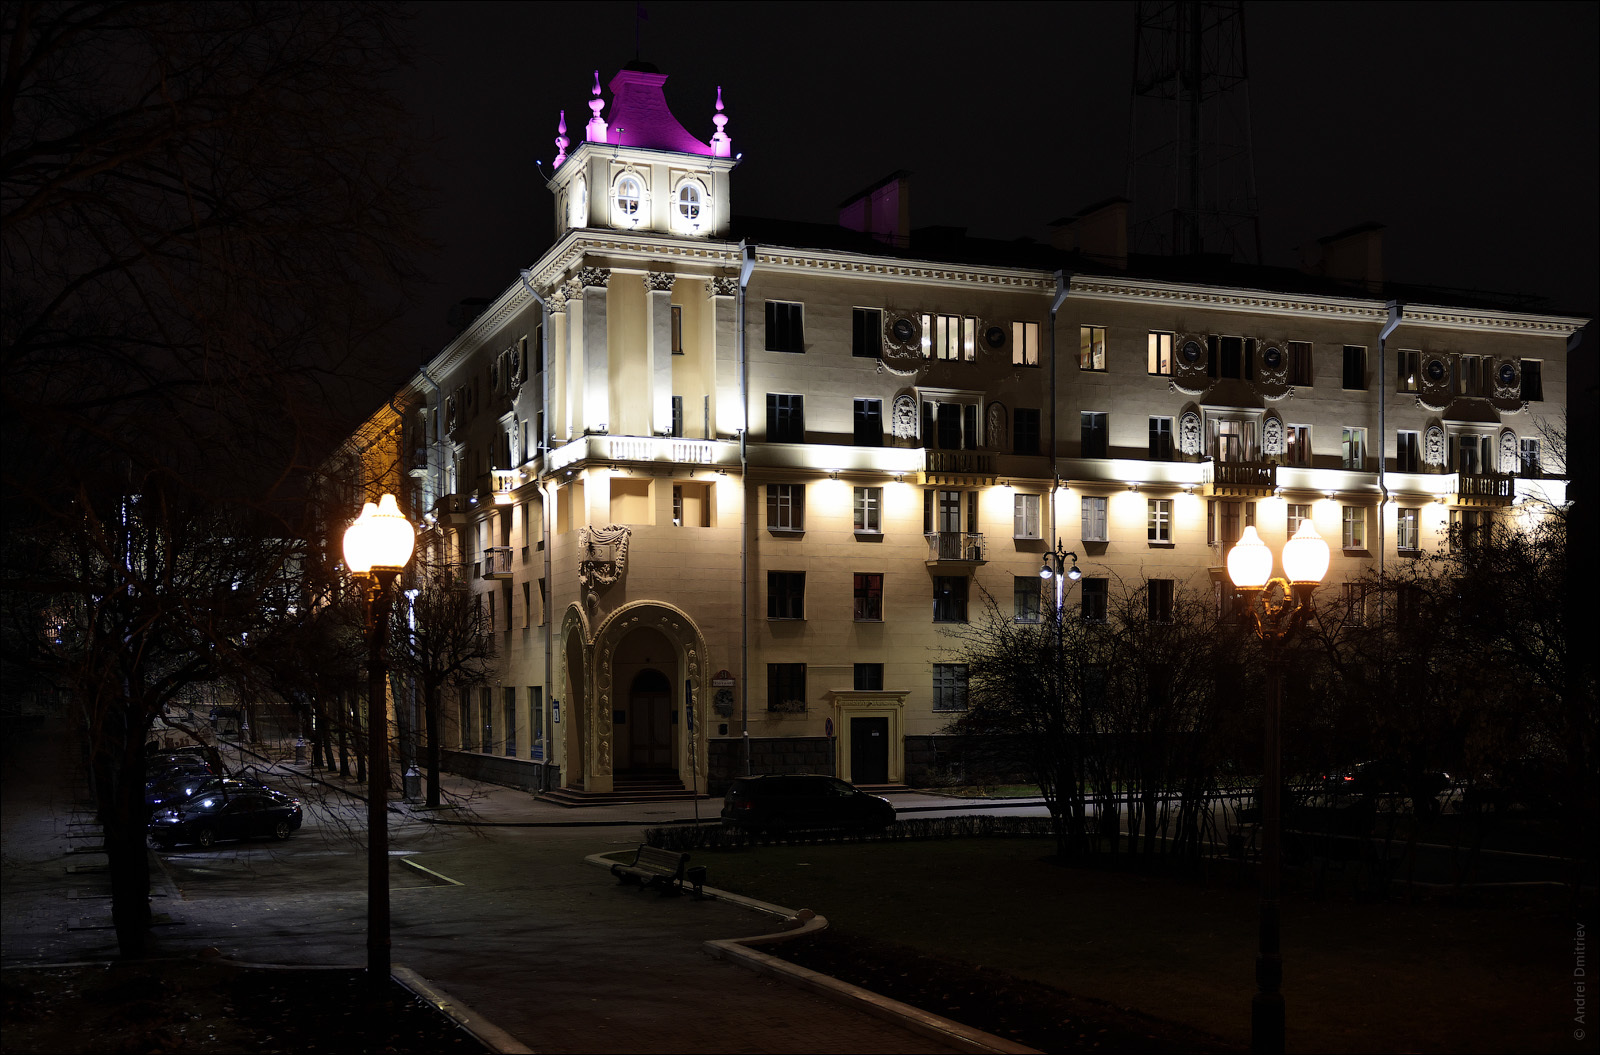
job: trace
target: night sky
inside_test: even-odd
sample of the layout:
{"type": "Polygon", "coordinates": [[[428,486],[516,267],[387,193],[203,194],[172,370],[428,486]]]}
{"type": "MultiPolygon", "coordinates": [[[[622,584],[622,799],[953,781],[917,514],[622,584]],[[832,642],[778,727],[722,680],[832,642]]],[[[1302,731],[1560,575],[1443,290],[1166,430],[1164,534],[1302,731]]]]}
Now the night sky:
{"type": "MultiPolygon", "coordinates": [[[[1385,224],[1386,276],[1397,281],[1546,296],[1551,308],[1593,315],[1597,297],[1597,4],[1245,4],[1251,107],[1264,262],[1289,266],[1317,238],[1369,220],[1385,224]]],[[[638,55],[667,73],[666,96],[680,122],[700,139],[709,139],[717,85],[723,86],[734,151],[745,156],[733,180],[735,213],[832,223],[839,200],[899,168],[912,171],[912,226],[955,225],[982,237],[1048,237],[1048,222],[1125,191],[1135,17],[1127,4],[704,4],[649,1],[638,55]]],[[[423,4],[413,7],[420,62],[404,93],[431,148],[422,170],[438,187],[440,204],[428,227],[442,250],[422,262],[431,283],[408,320],[409,354],[397,355],[395,382],[449,341],[448,307],[464,297],[495,297],[550,244],[552,204],[537,162],[549,173],[558,111],[566,108],[571,138],[580,142],[594,68],[604,83],[635,54],[635,2],[423,4]]]]}

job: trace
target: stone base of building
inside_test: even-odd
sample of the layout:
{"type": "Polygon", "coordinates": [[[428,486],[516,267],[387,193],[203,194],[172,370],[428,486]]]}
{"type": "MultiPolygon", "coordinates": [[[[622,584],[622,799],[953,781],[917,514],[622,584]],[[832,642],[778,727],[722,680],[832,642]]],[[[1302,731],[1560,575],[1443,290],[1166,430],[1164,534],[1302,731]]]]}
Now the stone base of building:
{"type": "Polygon", "coordinates": [[[444,750],[440,752],[442,770],[472,779],[533,792],[560,786],[558,765],[537,760],[528,760],[477,753],[444,750]]]}

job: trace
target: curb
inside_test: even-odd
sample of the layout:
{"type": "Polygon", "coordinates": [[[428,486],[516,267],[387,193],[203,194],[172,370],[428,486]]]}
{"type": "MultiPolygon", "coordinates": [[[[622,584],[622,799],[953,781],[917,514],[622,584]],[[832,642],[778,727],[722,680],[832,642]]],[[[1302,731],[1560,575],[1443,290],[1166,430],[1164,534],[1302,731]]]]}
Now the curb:
{"type": "MultiPolygon", "coordinates": [[[[918,1034],[968,1052],[1008,1055],[1043,1055],[1033,1049],[800,966],[748,946],[759,944],[770,944],[818,933],[827,927],[826,918],[806,909],[796,911],[708,886],[702,889],[705,897],[749,908],[785,920],[782,931],[736,939],[716,939],[705,942],[703,947],[713,958],[731,961],[741,967],[770,976],[899,1025],[918,1034]]],[[[609,870],[612,861],[605,854],[587,855],[585,863],[609,870]]]]}
{"type": "Polygon", "coordinates": [[[502,1055],[532,1055],[533,1051],[514,1036],[493,1023],[410,969],[395,963],[391,968],[391,978],[413,994],[431,1005],[490,1051],[502,1055]]]}

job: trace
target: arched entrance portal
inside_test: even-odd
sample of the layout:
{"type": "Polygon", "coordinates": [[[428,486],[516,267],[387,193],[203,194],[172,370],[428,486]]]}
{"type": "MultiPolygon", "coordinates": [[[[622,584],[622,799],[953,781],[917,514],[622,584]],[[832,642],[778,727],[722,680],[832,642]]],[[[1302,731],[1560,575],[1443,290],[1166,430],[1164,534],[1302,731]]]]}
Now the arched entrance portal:
{"type": "Polygon", "coordinates": [[[619,771],[652,772],[670,772],[673,768],[676,709],[673,705],[671,682],[659,670],[647,669],[635,675],[627,697],[626,720],[628,727],[626,739],[628,757],[619,760],[619,771]]]}

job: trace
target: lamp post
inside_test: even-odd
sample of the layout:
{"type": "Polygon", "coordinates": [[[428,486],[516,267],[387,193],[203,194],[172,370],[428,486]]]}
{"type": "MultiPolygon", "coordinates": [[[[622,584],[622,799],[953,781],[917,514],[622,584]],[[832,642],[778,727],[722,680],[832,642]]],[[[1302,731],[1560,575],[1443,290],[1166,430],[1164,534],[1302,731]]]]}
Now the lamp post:
{"type": "Polygon", "coordinates": [[[1330,548],[1307,519],[1284,547],[1283,562],[1287,579],[1271,577],[1273,555],[1250,525],[1228,555],[1227,568],[1234,586],[1245,595],[1254,630],[1266,648],[1268,679],[1265,718],[1262,788],[1258,804],[1262,831],[1262,848],[1256,976],[1257,992],[1252,1001],[1252,1051],[1258,1055],[1279,1055],[1285,1049],[1285,1008],[1281,992],[1282,966],[1280,947],[1279,893],[1281,874],[1281,720],[1285,645],[1303,625],[1312,608],[1312,594],[1327,572],[1330,548]]]}
{"type": "MultiPolygon", "coordinates": [[[[1055,643],[1055,690],[1057,698],[1064,705],[1066,698],[1064,660],[1064,601],[1066,581],[1079,581],[1083,574],[1077,565],[1078,556],[1075,552],[1066,550],[1062,541],[1058,538],[1057,547],[1045,553],[1039,575],[1045,581],[1055,580],[1054,632],[1055,643]]],[[[1073,800],[1074,810],[1081,810],[1086,788],[1083,770],[1084,709],[1080,700],[1078,733],[1074,762],[1075,793],[1073,800]]],[[[1072,845],[1076,853],[1083,836],[1083,817],[1074,815],[1072,845]]]]}
{"type": "Polygon", "coordinates": [[[384,493],[378,503],[366,503],[358,519],[344,532],[343,547],[346,566],[352,575],[365,579],[366,625],[369,640],[368,757],[368,985],[376,992],[386,988],[390,971],[390,920],[387,813],[388,785],[386,699],[386,655],[393,582],[410,559],[415,543],[414,529],[398,509],[394,495],[384,493]]]}

